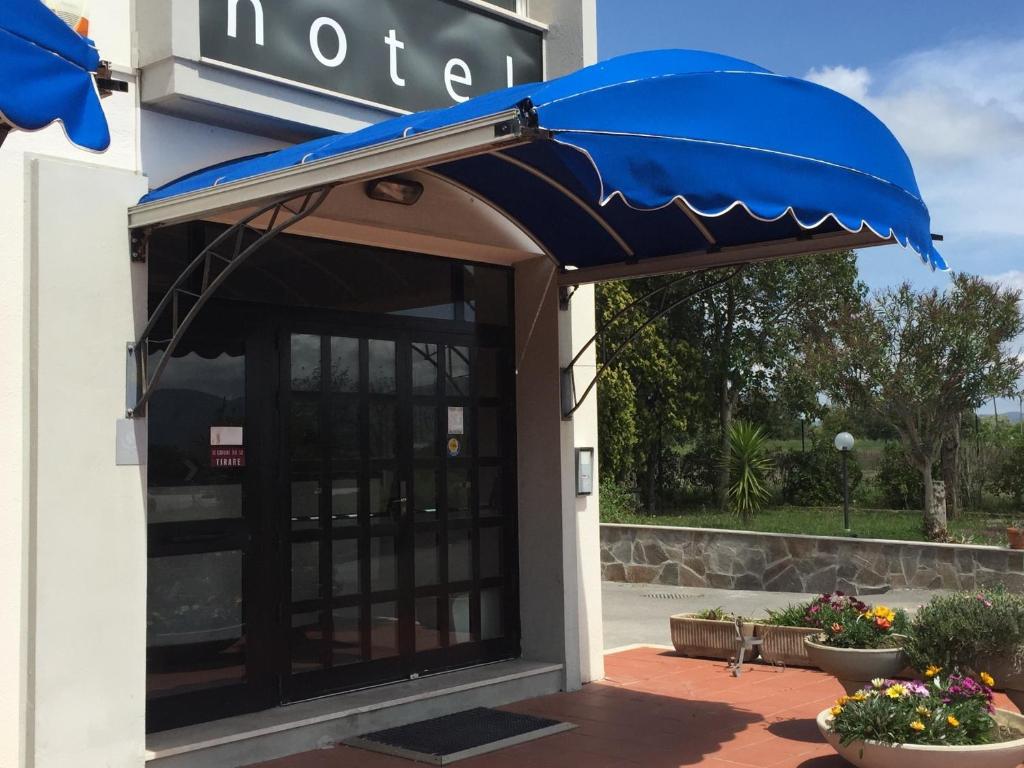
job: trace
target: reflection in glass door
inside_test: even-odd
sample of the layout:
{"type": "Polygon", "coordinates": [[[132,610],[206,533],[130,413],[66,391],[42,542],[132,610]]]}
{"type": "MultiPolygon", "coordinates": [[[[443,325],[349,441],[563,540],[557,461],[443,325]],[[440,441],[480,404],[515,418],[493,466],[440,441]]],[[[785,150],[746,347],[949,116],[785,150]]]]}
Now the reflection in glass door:
{"type": "Polygon", "coordinates": [[[288,481],[288,508],[283,583],[287,583],[286,701],[514,655],[517,651],[514,586],[514,520],[510,492],[513,434],[508,385],[510,365],[497,347],[475,347],[469,339],[425,341],[295,333],[286,337],[287,363],[282,365],[287,417],[284,456],[288,481]]]}

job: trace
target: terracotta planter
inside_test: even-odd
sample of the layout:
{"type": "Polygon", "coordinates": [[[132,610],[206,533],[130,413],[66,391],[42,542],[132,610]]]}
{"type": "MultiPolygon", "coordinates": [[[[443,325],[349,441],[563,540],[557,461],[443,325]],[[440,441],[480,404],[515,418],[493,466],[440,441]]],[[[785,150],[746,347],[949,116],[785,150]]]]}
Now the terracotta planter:
{"type": "Polygon", "coordinates": [[[1003,658],[981,660],[978,664],[978,671],[988,672],[996,681],[995,688],[1004,692],[1018,709],[1024,712],[1024,670],[1017,669],[1009,659],[1003,658]]]}
{"type": "Polygon", "coordinates": [[[791,666],[812,667],[816,666],[811,660],[804,642],[806,638],[818,634],[820,630],[811,628],[782,626],[759,624],[757,628],[757,635],[763,639],[761,647],[761,655],[765,662],[791,666]]]}
{"type": "MultiPolygon", "coordinates": [[[[904,744],[896,745],[885,745],[875,741],[853,742],[844,747],[839,742],[839,737],[830,731],[832,716],[827,708],[817,716],[817,725],[823,736],[839,755],[857,768],[1016,768],[1024,759],[1024,738],[1002,743],[973,746],[929,746],[904,744]]],[[[1000,724],[1011,726],[1024,733],[1024,716],[1004,710],[996,710],[994,717],[1000,724]]]]}
{"type": "Polygon", "coordinates": [[[1010,548],[1016,550],[1024,549],[1024,529],[1021,529],[1013,527],[1008,527],[1006,530],[1010,548]]]}
{"type": "Polygon", "coordinates": [[[859,649],[836,648],[814,642],[813,638],[809,637],[804,640],[811,663],[837,678],[848,694],[852,694],[868,685],[873,678],[894,678],[900,675],[907,666],[907,661],[903,648],[859,649]]]}
{"type": "MultiPolygon", "coordinates": [[[[734,622],[699,619],[693,614],[680,614],[669,617],[672,641],[676,651],[685,656],[728,660],[737,657],[739,643],[734,622]]],[[[741,630],[745,636],[753,636],[755,632],[755,625],[751,623],[744,623],[741,630]]],[[[759,654],[756,646],[745,654],[745,661],[753,660],[759,654]]]]}

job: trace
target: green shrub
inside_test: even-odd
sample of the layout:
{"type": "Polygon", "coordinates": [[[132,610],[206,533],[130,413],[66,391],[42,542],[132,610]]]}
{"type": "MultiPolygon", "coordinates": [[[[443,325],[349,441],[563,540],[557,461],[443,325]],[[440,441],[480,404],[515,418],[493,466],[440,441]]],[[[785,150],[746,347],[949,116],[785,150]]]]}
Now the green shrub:
{"type": "Polygon", "coordinates": [[[889,442],[884,447],[877,477],[877,482],[885,506],[894,509],[920,509],[923,503],[924,489],[921,472],[908,462],[901,446],[896,442],[889,442]]]}
{"type": "Polygon", "coordinates": [[[1024,437],[1020,433],[1016,433],[1010,441],[997,466],[995,479],[992,484],[995,490],[1012,498],[1017,505],[1024,503],[1024,463],[1024,437]]]}
{"type": "Polygon", "coordinates": [[[767,618],[764,623],[768,625],[786,627],[813,627],[813,624],[808,624],[807,615],[812,603],[809,601],[804,603],[790,604],[784,608],[776,610],[770,609],[767,610],[767,618]]]}
{"type": "Polygon", "coordinates": [[[628,523],[637,522],[639,504],[635,492],[624,484],[620,483],[609,477],[600,479],[599,490],[601,522],[610,523],[628,523]]]}
{"type": "MultiPolygon", "coordinates": [[[[779,463],[782,486],[782,497],[785,502],[797,506],[828,506],[842,503],[843,497],[842,470],[842,456],[827,440],[813,440],[809,451],[788,451],[781,456],[779,463]]],[[[847,456],[848,481],[851,499],[861,481],[863,473],[854,451],[847,456]]]]}
{"type": "Polygon", "coordinates": [[[715,607],[698,611],[693,614],[695,618],[705,620],[720,621],[741,622],[745,621],[744,617],[726,611],[721,607],[715,607]]]}
{"type": "Polygon", "coordinates": [[[729,433],[729,451],[724,460],[729,466],[732,483],[728,491],[729,502],[732,511],[746,521],[763,508],[772,496],[768,480],[768,476],[772,468],[772,462],[768,455],[767,437],[761,428],[748,422],[738,421],[731,426],[729,433]]]}
{"type": "Polygon", "coordinates": [[[906,647],[911,664],[917,669],[922,671],[933,665],[947,671],[975,669],[987,656],[1007,657],[1019,666],[1024,659],[1024,596],[1011,593],[1001,588],[973,592],[966,592],[937,596],[917,612],[911,625],[910,640],[906,647]]]}

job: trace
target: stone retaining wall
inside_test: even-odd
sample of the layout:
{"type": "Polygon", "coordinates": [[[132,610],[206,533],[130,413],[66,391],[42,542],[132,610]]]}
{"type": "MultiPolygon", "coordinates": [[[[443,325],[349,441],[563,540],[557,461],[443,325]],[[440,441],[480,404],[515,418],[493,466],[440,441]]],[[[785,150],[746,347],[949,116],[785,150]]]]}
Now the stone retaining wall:
{"type": "Polygon", "coordinates": [[[880,540],[806,536],[688,528],[602,524],[601,529],[601,555],[603,580],[731,589],[819,593],[837,590],[855,594],[878,594],[896,588],[965,589],[1002,584],[1015,591],[1024,591],[1024,551],[1012,551],[1004,548],[880,540]]]}

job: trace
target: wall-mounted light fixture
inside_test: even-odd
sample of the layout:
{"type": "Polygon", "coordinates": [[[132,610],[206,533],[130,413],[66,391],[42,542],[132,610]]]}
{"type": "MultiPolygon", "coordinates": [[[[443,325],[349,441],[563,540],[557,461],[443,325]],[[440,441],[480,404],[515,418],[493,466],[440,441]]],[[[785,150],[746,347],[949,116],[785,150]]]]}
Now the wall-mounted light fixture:
{"type": "Polygon", "coordinates": [[[409,206],[414,205],[420,198],[424,189],[423,184],[419,182],[395,177],[373,180],[367,184],[366,193],[371,199],[409,206]]]}

